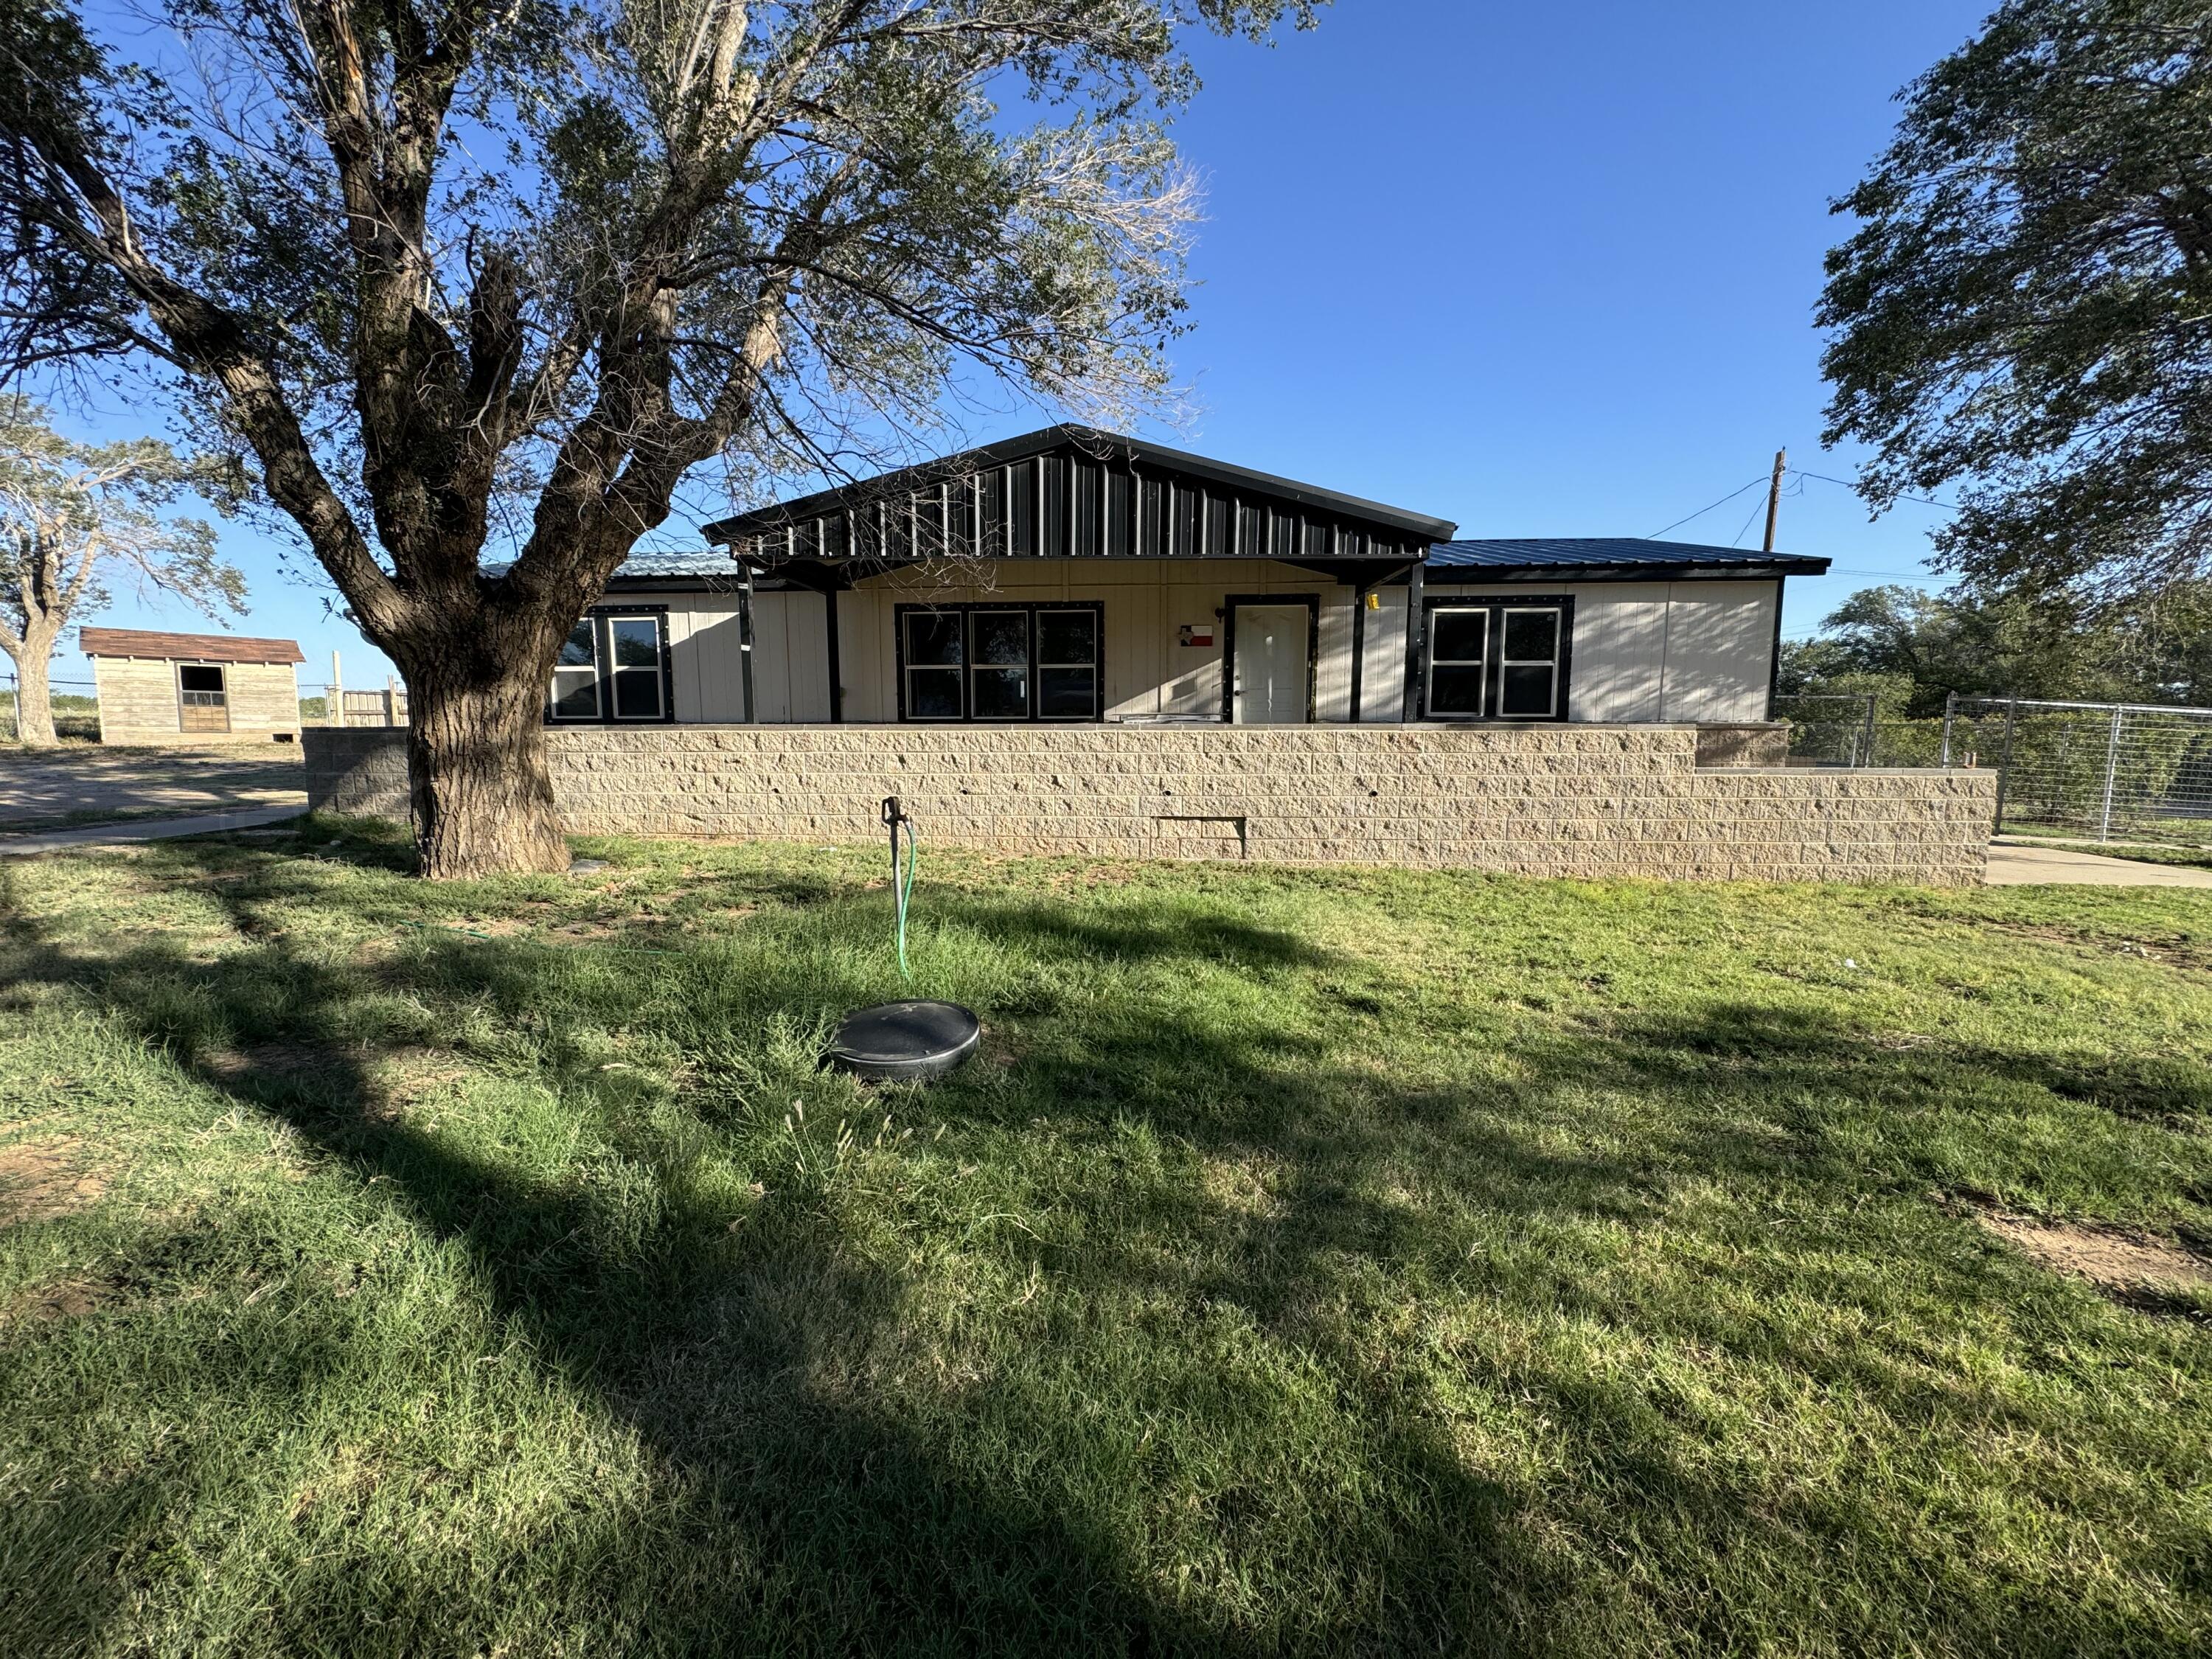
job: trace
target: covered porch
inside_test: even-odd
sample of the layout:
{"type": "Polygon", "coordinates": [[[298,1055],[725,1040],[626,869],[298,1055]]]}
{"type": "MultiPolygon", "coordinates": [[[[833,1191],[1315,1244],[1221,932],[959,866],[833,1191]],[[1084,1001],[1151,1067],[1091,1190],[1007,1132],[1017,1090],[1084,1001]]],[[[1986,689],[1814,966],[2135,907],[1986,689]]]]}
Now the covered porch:
{"type": "Polygon", "coordinates": [[[745,573],[750,708],[762,721],[1304,725],[1418,719],[1421,697],[1407,621],[1421,617],[1424,559],[1451,523],[1153,445],[1072,427],[1056,428],[706,527],[745,573]]]}

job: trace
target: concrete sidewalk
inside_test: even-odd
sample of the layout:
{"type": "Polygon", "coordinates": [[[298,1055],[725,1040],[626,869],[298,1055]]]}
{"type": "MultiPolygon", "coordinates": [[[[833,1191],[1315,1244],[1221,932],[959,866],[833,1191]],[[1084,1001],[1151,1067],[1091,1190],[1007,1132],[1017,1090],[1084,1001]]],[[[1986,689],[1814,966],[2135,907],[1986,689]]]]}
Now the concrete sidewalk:
{"type": "Polygon", "coordinates": [[[303,816],[302,807],[289,805],[198,815],[168,819],[126,821],[110,824],[98,824],[14,837],[0,836],[0,857],[27,855],[246,829],[283,823],[303,816]]]}
{"type": "Polygon", "coordinates": [[[2212,869],[2118,859],[2070,849],[2014,845],[1996,841],[1989,848],[1986,879],[1990,885],[2046,884],[2094,884],[2212,889],[2212,869]]]}
{"type": "Polygon", "coordinates": [[[46,750],[0,747],[0,830],[61,833],[68,816],[155,811],[173,817],[306,805],[306,778],[300,744],[264,744],[207,749],[113,748],[72,745],[46,750]]]}

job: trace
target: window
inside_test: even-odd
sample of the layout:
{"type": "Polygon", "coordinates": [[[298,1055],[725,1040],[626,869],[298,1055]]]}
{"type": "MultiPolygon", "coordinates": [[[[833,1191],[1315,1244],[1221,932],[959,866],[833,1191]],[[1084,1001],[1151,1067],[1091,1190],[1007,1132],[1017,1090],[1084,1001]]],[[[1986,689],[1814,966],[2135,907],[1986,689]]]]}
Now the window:
{"type": "Polygon", "coordinates": [[[556,721],[647,721],[669,720],[672,711],[665,612],[592,612],[579,621],[557,653],[549,697],[549,718],[556,721]]]}
{"type": "Polygon", "coordinates": [[[1547,597],[1526,600],[1437,597],[1428,600],[1422,713],[1425,719],[1540,720],[1565,718],[1573,610],[1571,599],[1547,597]]]}
{"type": "Polygon", "coordinates": [[[1099,676],[1100,612],[1096,609],[1042,610],[1037,616],[1038,712],[1042,718],[1091,720],[1100,716],[1099,676]]]}
{"type": "Polygon", "coordinates": [[[552,716],[560,720],[597,720],[600,718],[599,671],[596,619],[588,616],[579,622],[560,649],[554,674],[551,696],[552,716]]]}
{"type": "Polygon", "coordinates": [[[1480,718],[1484,709],[1490,612],[1487,608],[1438,605],[1431,611],[1427,710],[1434,717],[1480,718]]]}
{"type": "Polygon", "coordinates": [[[1103,611],[1097,604],[991,604],[897,607],[901,718],[909,721],[1065,720],[1093,720],[1101,718],[1103,611]]]}
{"type": "Polygon", "coordinates": [[[902,616],[906,668],[905,717],[911,720],[957,720],[963,717],[963,683],[964,662],[963,619],[959,612],[908,611],[902,616]]]}
{"type": "Polygon", "coordinates": [[[1500,662],[1501,670],[1498,713],[1503,718],[1549,718],[1556,704],[1561,613],[1555,608],[1516,608],[1504,609],[1500,662]]]}
{"type": "Polygon", "coordinates": [[[1026,610],[972,611],[969,615],[970,700],[971,718],[981,720],[1026,719],[1030,714],[1030,613],[1026,610]]]}
{"type": "Polygon", "coordinates": [[[664,691],[659,619],[654,616],[608,617],[606,623],[610,645],[614,716],[617,720],[659,720],[664,714],[664,691]]]}

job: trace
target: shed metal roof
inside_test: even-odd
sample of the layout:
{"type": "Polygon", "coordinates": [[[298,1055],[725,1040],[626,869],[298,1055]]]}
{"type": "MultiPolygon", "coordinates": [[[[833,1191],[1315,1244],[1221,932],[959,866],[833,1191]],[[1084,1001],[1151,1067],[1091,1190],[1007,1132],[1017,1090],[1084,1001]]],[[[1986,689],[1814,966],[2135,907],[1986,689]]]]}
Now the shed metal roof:
{"type": "Polygon", "coordinates": [[[80,647],[87,657],[157,659],[240,664],[300,664],[305,660],[298,644],[291,640],[88,627],[80,629],[80,647]]]}
{"type": "Polygon", "coordinates": [[[1430,580],[1656,580],[1671,575],[1749,578],[1825,574],[1832,562],[1824,558],[1632,538],[1553,538],[1440,541],[1430,548],[1424,568],[1430,580]]]}

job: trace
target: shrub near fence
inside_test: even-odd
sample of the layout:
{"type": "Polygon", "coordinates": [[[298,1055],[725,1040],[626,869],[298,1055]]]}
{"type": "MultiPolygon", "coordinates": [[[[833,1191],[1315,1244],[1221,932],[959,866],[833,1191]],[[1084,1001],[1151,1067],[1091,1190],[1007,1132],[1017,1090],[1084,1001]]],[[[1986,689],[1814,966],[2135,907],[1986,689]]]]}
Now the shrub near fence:
{"type": "Polygon", "coordinates": [[[1936,720],[1884,720],[1880,718],[1877,701],[1871,694],[1778,696],[1774,703],[1775,717],[1790,723],[1790,760],[1792,764],[1852,767],[1914,768],[1942,766],[1942,721],[1936,720]]]}

